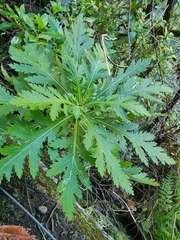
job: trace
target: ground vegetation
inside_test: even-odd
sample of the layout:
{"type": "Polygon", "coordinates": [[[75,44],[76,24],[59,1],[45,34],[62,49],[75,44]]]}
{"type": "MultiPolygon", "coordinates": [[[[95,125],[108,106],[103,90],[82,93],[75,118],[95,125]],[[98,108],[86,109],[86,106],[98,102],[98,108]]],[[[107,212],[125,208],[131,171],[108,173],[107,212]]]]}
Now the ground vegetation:
{"type": "Polygon", "coordinates": [[[36,1],[37,9],[33,11],[32,2],[27,1],[17,5],[1,3],[1,37],[6,46],[1,49],[2,62],[2,83],[0,88],[1,132],[1,141],[0,180],[5,176],[9,181],[13,170],[20,179],[22,175],[24,161],[28,162],[31,176],[35,178],[38,173],[39,164],[45,151],[49,158],[47,176],[58,176],[60,180],[57,189],[63,209],[68,218],[72,219],[77,199],[86,198],[86,208],[97,202],[102,213],[109,212],[108,216],[117,224],[123,219],[134,226],[138,233],[138,239],[178,239],[179,233],[179,215],[177,207],[179,201],[180,109],[179,105],[180,93],[179,64],[180,7],[178,1],[149,1],[133,0],[128,2],[124,1],[75,1],[52,1],[48,2],[36,1]],[[158,218],[160,211],[166,214],[166,218],[158,218]],[[128,210],[123,214],[122,205],[128,210]],[[162,207],[165,198],[167,208],[162,207]],[[155,231],[157,220],[159,229],[155,231]],[[87,201],[90,195],[91,202],[87,201]]]}

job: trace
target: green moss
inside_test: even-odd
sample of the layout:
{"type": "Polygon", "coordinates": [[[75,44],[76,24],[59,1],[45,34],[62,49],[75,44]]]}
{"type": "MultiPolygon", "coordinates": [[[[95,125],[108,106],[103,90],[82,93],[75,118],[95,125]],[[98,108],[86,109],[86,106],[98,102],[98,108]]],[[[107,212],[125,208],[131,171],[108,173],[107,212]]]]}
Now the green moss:
{"type": "Polygon", "coordinates": [[[74,216],[73,221],[78,228],[86,235],[87,239],[92,240],[107,240],[104,235],[102,231],[103,230],[98,229],[97,225],[95,223],[91,218],[90,216],[86,215],[85,214],[80,208],[76,207],[76,212],[74,216]]]}
{"type": "Polygon", "coordinates": [[[88,240],[129,240],[130,238],[126,236],[126,235],[123,231],[119,230],[111,223],[107,220],[105,216],[98,212],[98,214],[93,207],[90,207],[86,209],[82,209],[77,203],[76,210],[76,212],[73,221],[86,236],[88,240]]]}

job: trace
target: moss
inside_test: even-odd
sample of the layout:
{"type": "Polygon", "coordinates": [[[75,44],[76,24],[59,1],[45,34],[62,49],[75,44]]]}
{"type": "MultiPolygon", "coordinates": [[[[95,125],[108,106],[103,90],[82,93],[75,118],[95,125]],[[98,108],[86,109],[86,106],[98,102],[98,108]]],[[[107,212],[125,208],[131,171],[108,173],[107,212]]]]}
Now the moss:
{"type": "Polygon", "coordinates": [[[57,191],[56,190],[57,186],[56,184],[51,178],[47,177],[45,172],[44,172],[41,168],[37,176],[36,177],[35,181],[37,184],[45,193],[46,194],[54,201],[59,201],[59,195],[57,191]]]}
{"type": "Polygon", "coordinates": [[[74,216],[73,221],[78,228],[86,235],[87,239],[92,240],[107,240],[104,235],[102,231],[99,229],[97,227],[95,223],[91,218],[84,214],[82,210],[80,208],[76,207],[76,212],[74,216]]]}
{"type": "Polygon", "coordinates": [[[77,227],[78,226],[81,231],[86,235],[87,239],[92,240],[129,240],[130,238],[126,236],[126,235],[123,231],[119,230],[111,223],[107,220],[105,216],[100,213],[97,213],[93,207],[90,207],[86,209],[81,208],[77,203],[76,210],[76,212],[73,221],[77,227]]]}

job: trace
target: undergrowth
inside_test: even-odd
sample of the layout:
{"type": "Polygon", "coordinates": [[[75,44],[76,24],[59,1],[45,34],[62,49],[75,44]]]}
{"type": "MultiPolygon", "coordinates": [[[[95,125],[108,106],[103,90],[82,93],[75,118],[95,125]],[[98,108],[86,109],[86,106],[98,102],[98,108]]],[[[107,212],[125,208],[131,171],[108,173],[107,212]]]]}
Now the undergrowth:
{"type": "Polygon", "coordinates": [[[180,211],[179,207],[180,199],[180,182],[179,177],[175,171],[171,171],[164,179],[160,188],[157,205],[153,212],[153,215],[152,234],[154,240],[160,240],[158,239],[167,240],[179,240],[180,238],[180,211]]]}

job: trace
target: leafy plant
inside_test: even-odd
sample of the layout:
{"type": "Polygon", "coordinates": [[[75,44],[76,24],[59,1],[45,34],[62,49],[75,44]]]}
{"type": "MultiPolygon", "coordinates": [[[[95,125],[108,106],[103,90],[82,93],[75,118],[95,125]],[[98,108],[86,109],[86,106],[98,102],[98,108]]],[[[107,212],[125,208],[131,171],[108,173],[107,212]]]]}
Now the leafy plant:
{"type": "Polygon", "coordinates": [[[158,239],[167,240],[165,239],[178,240],[180,237],[179,227],[180,225],[180,213],[179,209],[180,191],[180,185],[179,180],[176,173],[172,170],[166,177],[163,181],[163,182],[160,188],[158,200],[158,204],[153,212],[153,219],[152,230],[151,234],[152,234],[154,240],[158,239]]]}
{"type": "MultiPolygon", "coordinates": [[[[8,16],[8,20],[10,19],[10,21],[4,21],[0,24],[0,31],[4,31],[8,29],[13,29],[13,28],[17,29],[17,34],[11,39],[11,43],[14,44],[20,44],[27,40],[29,42],[37,42],[39,46],[40,45],[42,44],[44,45],[48,43],[52,43],[57,49],[59,45],[59,44],[63,42],[64,38],[62,30],[62,25],[58,19],[56,19],[50,14],[45,13],[41,15],[39,13],[37,14],[31,12],[27,13],[24,5],[19,6],[21,7],[14,6],[14,9],[12,8],[7,4],[6,3],[5,7],[0,6],[0,13],[4,16],[8,16]]],[[[61,5],[57,4],[59,7],[59,11],[61,11],[61,5]]],[[[52,4],[53,6],[53,1],[52,4]]]]}
{"type": "Polygon", "coordinates": [[[157,82],[153,83],[150,78],[143,79],[137,76],[147,68],[150,63],[149,59],[132,62],[126,70],[120,69],[113,77],[109,71],[113,67],[107,65],[102,48],[99,44],[94,44],[92,32],[83,22],[83,15],[80,14],[70,28],[64,30],[65,41],[61,44],[58,50],[50,44],[43,45],[26,41],[24,45],[12,45],[9,50],[12,60],[16,62],[10,66],[19,73],[17,77],[9,77],[6,72],[5,77],[14,87],[16,94],[11,94],[5,87],[0,86],[0,106],[2,137],[0,153],[4,156],[0,161],[0,182],[5,176],[9,181],[13,168],[18,176],[22,177],[24,160],[28,159],[31,174],[35,179],[44,146],[48,149],[48,153],[52,162],[46,175],[50,176],[61,174],[62,179],[56,190],[61,193],[60,201],[67,216],[71,219],[73,215],[76,198],[82,198],[81,186],[91,189],[88,170],[91,166],[95,166],[101,175],[110,174],[116,186],[121,186],[128,194],[133,194],[133,190],[131,180],[156,186],[158,185],[154,180],[147,177],[140,167],[132,166],[132,163],[120,159],[119,152],[126,152],[127,143],[131,143],[140,159],[147,166],[150,158],[154,163],[173,164],[174,162],[165,152],[162,148],[156,145],[153,134],[145,132],[138,132],[139,125],[128,120],[138,117],[145,118],[152,115],[142,104],[145,99],[152,102],[160,102],[164,92],[171,92],[171,89],[157,82]],[[7,134],[12,141],[6,144],[7,134]]]}

